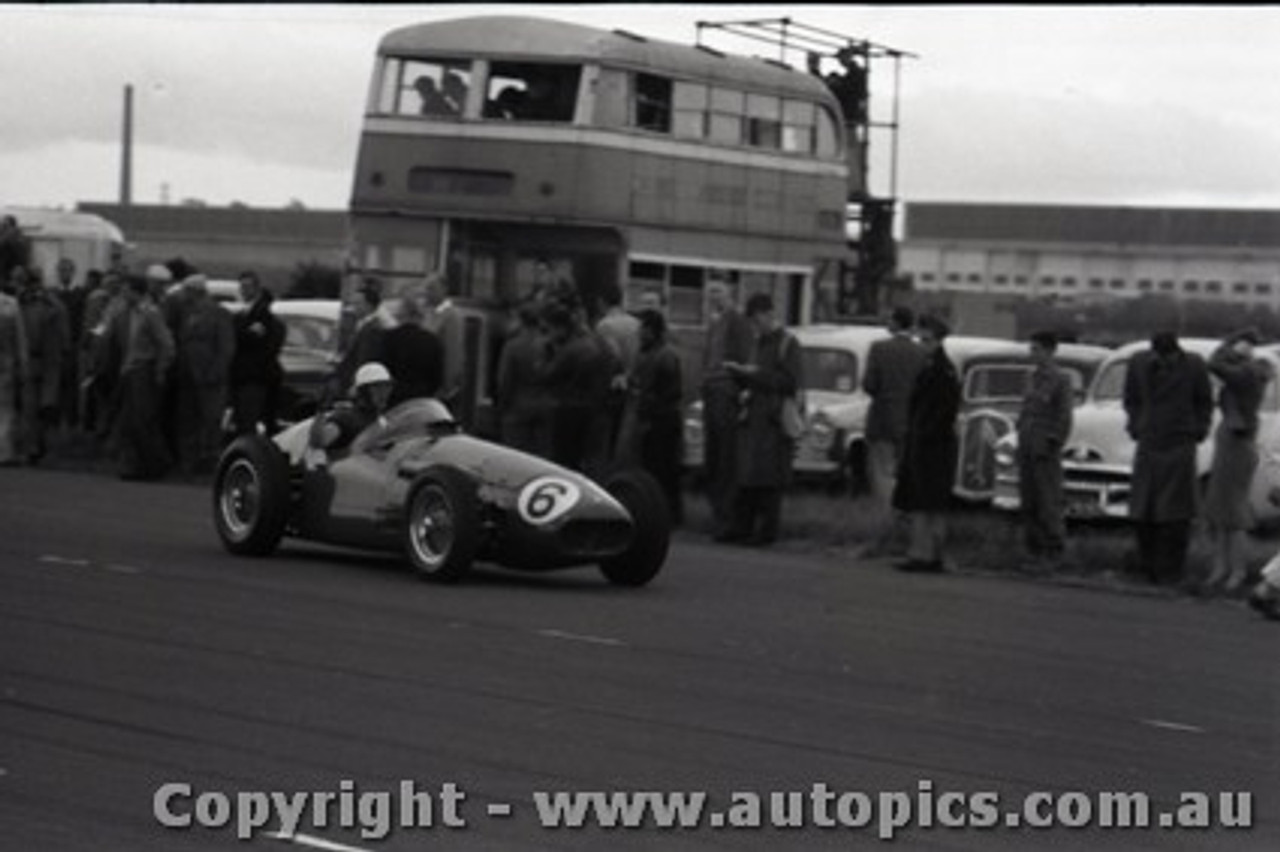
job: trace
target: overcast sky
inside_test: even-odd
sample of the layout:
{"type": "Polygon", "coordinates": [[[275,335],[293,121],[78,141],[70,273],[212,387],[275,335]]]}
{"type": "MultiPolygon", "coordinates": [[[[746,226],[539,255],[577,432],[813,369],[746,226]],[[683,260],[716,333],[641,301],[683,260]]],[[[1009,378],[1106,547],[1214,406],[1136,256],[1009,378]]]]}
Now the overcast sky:
{"type": "MultiPolygon", "coordinates": [[[[71,206],[82,200],[114,201],[118,196],[123,86],[135,84],[135,202],[158,203],[166,183],[170,198],[276,207],[296,198],[312,208],[343,208],[347,203],[363,105],[377,40],[390,28],[416,22],[490,13],[538,15],[691,43],[697,22],[785,17],[919,54],[902,65],[899,194],[903,199],[1280,208],[1280,7],[989,7],[582,4],[578,5],[212,6],[105,6],[69,5],[0,5],[0,204],[71,206]]],[[[893,67],[878,62],[873,71],[873,113],[887,119],[893,67]]],[[[735,52],[773,55],[767,46],[716,34],[708,43],[735,52]]],[[[887,170],[880,160],[872,188],[887,190],[887,170]]]]}

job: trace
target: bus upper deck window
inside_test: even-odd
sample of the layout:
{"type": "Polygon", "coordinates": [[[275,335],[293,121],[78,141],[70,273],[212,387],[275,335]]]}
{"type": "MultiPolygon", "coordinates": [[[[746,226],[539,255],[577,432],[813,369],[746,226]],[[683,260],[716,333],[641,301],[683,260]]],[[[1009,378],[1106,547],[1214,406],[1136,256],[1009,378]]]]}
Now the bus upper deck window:
{"type": "Polygon", "coordinates": [[[403,115],[444,116],[461,116],[465,111],[470,74],[468,63],[419,60],[394,60],[388,63],[387,76],[384,80],[384,93],[390,88],[391,80],[398,78],[398,96],[395,100],[394,110],[383,110],[403,115]]]}
{"type": "Polygon", "coordinates": [[[820,107],[817,112],[815,152],[819,157],[831,157],[839,154],[838,147],[839,134],[836,121],[830,110],[825,107],[820,107]]]}
{"type": "Polygon", "coordinates": [[[708,107],[708,89],[706,85],[682,82],[675,82],[672,96],[673,106],[673,132],[675,136],[698,139],[706,136],[706,119],[708,107]]]}
{"type": "Polygon", "coordinates": [[[556,122],[572,122],[575,113],[581,70],[580,66],[542,63],[517,63],[491,62],[483,114],[488,118],[556,122]]]}
{"type": "Polygon", "coordinates": [[[667,133],[671,132],[672,94],[672,81],[668,78],[647,74],[636,74],[635,79],[635,126],[641,129],[667,133]]]}
{"type": "Polygon", "coordinates": [[[783,121],[782,146],[785,151],[809,154],[814,151],[814,129],[816,106],[810,102],[787,99],[783,103],[783,121]]]}

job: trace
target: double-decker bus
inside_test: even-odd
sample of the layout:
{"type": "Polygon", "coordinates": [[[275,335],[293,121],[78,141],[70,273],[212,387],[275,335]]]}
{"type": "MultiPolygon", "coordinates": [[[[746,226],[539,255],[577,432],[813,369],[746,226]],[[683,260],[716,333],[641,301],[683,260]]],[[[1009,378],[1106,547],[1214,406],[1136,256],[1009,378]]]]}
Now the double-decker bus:
{"type": "Polygon", "coordinates": [[[664,306],[694,388],[708,311],[705,295],[709,283],[722,281],[741,303],[754,292],[769,292],[787,323],[800,325],[825,316],[846,252],[845,212],[850,178],[840,105],[821,79],[777,62],[561,22],[527,17],[475,17],[397,28],[379,43],[359,147],[351,204],[353,269],[382,279],[394,295],[417,285],[432,271],[443,275],[461,321],[445,348],[466,365],[461,417],[474,423],[489,401],[496,356],[507,330],[505,311],[532,291],[538,275],[548,271],[575,284],[590,312],[598,311],[602,287],[617,285],[630,309],[654,293],[664,306]]]}

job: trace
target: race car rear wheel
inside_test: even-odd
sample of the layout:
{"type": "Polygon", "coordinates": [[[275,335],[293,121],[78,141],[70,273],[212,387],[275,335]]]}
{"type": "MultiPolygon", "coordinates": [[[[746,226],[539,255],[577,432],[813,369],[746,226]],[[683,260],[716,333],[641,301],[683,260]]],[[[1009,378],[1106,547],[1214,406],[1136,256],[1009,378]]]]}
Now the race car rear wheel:
{"type": "Polygon", "coordinates": [[[283,456],[269,439],[255,434],[236,439],[222,455],[215,478],[213,501],[215,526],[225,548],[235,555],[269,556],[277,547],[284,533],[288,517],[288,468],[283,456]]]}
{"type": "Polygon", "coordinates": [[[653,579],[663,566],[668,552],[671,526],[670,514],[661,488],[651,475],[641,470],[630,470],[614,474],[604,484],[605,489],[626,508],[633,521],[634,529],[630,544],[624,552],[600,563],[601,572],[612,584],[635,587],[643,586],[653,579]]]}
{"type": "Polygon", "coordinates": [[[404,528],[405,549],[411,563],[422,579],[440,582],[456,582],[469,570],[475,558],[479,542],[479,512],[474,485],[464,474],[451,468],[438,467],[427,469],[410,493],[404,528]]]}

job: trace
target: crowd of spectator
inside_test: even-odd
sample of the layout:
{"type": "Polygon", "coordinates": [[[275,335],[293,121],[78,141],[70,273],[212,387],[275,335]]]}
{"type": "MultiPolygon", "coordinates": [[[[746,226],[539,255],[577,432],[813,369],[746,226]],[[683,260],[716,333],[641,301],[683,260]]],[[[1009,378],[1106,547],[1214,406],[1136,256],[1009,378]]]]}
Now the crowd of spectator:
{"type": "Polygon", "coordinates": [[[251,271],[239,277],[245,309],[233,314],[210,298],[206,276],[179,259],[137,273],[124,268],[80,272],[68,257],[57,263],[57,282],[45,283],[41,268],[31,263],[29,247],[2,252],[7,268],[0,269],[0,465],[39,464],[45,458],[53,433],[91,439],[114,463],[121,478],[158,479],[175,469],[186,476],[211,473],[220,449],[228,410],[235,431],[272,430],[281,376],[278,357],[285,333],[282,323],[270,313],[270,294],[251,271]]]}

